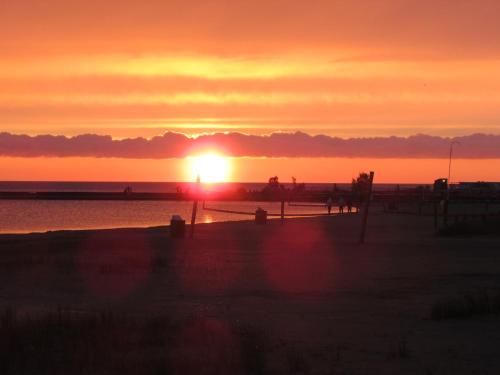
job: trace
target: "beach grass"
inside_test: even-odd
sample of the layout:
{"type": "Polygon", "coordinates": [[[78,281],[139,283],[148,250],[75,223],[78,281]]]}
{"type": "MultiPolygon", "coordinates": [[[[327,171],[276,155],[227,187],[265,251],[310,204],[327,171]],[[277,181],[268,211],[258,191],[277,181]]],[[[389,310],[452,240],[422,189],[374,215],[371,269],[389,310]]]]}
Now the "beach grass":
{"type": "Polygon", "coordinates": [[[20,316],[11,308],[5,308],[0,316],[0,373],[5,375],[14,374],[157,374],[184,373],[214,374],[223,373],[237,373],[260,374],[265,372],[265,338],[262,333],[250,327],[233,325],[228,332],[219,333],[210,322],[199,321],[192,325],[187,322],[174,322],[167,316],[141,316],[121,315],[107,311],[89,314],[60,308],[56,311],[32,317],[20,316]],[[231,347],[233,337],[237,338],[238,347],[231,347]],[[194,335],[185,334],[186,323],[189,327],[188,332],[194,335]]]}
{"type": "Polygon", "coordinates": [[[497,291],[493,293],[484,290],[474,293],[467,293],[460,296],[443,299],[438,301],[432,305],[431,312],[431,318],[437,321],[449,319],[462,319],[476,316],[500,313],[500,292],[497,291]]]}

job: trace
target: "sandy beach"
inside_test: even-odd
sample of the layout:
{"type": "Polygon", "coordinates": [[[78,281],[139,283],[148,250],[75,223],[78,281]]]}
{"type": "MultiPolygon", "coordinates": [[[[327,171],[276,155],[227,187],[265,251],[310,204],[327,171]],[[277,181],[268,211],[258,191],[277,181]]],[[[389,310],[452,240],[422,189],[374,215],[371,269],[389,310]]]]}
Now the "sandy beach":
{"type": "MultiPolygon", "coordinates": [[[[197,225],[194,239],[170,239],[168,227],[90,231],[69,231],[40,234],[0,236],[0,308],[14,308],[18,316],[38,316],[61,309],[84,315],[106,311],[139,317],[168,315],[176,328],[176,335],[208,329],[215,338],[217,350],[242,347],[239,334],[230,334],[231,340],[217,339],[217,335],[227,338],[226,331],[235,332],[234,327],[247,327],[258,334],[262,351],[258,368],[235,368],[241,373],[396,374],[451,374],[496,373],[500,367],[497,344],[500,337],[500,323],[497,316],[487,314],[455,319],[431,320],[431,309],[438,303],[470,293],[496,292],[500,287],[500,237],[443,238],[435,236],[432,218],[384,213],[376,209],[370,214],[366,244],[357,245],[361,215],[275,220],[262,227],[250,222],[213,223],[197,225]]],[[[201,373],[215,373],[224,371],[210,371],[212,357],[208,356],[201,373]]]]}

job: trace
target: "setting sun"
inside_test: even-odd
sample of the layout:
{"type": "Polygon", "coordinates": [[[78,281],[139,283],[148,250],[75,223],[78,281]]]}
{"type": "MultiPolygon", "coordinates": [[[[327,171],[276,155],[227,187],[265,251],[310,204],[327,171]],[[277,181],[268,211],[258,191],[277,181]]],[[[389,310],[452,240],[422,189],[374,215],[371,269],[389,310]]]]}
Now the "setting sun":
{"type": "Polygon", "coordinates": [[[200,175],[201,182],[208,183],[223,182],[227,182],[229,177],[230,167],[229,159],[223,156],[213,153],[209,153],[191,157],[190,158],[190,169],[193,179],[200,175]]]}

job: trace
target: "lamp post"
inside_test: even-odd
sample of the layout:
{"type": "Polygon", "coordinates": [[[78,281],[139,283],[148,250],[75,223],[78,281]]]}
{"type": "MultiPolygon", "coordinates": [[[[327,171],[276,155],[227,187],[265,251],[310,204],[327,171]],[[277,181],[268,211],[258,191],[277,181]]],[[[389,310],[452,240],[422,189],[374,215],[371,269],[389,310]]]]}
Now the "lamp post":
{"type": "Polygon", "coordinates": [[[449,163],[448,180],[448,184],[450,188],[451,180],[451,169],[452,159],[453,147],[456,143],[458,145],[461,143],[457,141],[452,141],[450,144],[449,159],[449,163]]]}

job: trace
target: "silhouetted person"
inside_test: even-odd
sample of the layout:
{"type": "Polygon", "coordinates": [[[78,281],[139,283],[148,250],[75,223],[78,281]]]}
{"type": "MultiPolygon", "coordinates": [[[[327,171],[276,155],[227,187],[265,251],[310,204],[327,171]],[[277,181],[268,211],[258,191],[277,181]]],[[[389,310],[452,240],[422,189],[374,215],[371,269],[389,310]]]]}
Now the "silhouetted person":
{"type": "Polygon", "coordinates": [[[350,212],[351,214],[353,205],[352,198],[352,197],[349,197],[347,200],[347,208],[349,214],[350,212]]]}
{"type": "Polygon", "coordinates": [[[332,204],[333,206],[333,201],[331,197],[329,197],[326,203],[327,208],[329,216],[331,214],[332,204]]]}
{"type": "Polygon", "coordinates": [[[343,213],[345,204],[345,201],[343,197],[342,196],[340,197],[339,198],[338,204],[339,208],[339,213],[343,213]]]}

